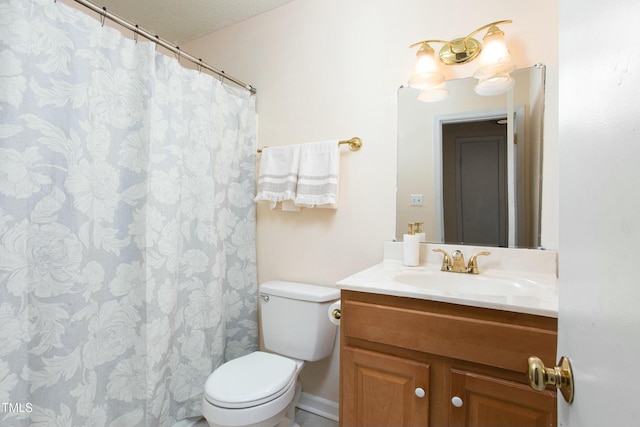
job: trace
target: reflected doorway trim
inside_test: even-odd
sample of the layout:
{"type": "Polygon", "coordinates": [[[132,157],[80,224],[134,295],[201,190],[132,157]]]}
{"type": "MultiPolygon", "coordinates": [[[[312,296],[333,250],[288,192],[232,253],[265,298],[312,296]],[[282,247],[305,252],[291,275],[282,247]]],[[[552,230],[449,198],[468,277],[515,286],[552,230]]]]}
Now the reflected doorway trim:
{"type": "Polygon", "coordinates": [[[516,186],[516,182],[522,182],[522,180],[516,180],[515,175],[523,173],[522,167],[517,167],[522,157],[521,149],[517,156],[514,149],[514,133],[519,133],[521,147],[525,144],[524,137],[524,120],[525,106],[519,106],[514,109],[510,100],[507,108],[482,110],[460,113],[443,114],[434,116],[433,130],[434,164],[434,185],[435,235],[436,241],[444,242],[444,219],[442,169],[442,126],[445,124],[498,119],[510,116],[509,109],[515,113],[510,115],[516,120],[508,120],[507,137],[507,166],[508,222],[509,226],[508,235],[508,241],[509,247],[515,247],[517,232],[524,229],[524,224],[519,224],[520,220],[517,214],[518,209],[523,209],[523,206],[515,206],[516,192],[524,191],[516,186]]]}

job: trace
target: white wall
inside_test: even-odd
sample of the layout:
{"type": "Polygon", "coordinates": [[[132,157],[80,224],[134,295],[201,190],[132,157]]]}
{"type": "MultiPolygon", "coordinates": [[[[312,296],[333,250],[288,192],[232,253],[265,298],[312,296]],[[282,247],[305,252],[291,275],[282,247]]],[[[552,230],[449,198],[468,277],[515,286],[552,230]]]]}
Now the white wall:
{"type": "MultiPolygon", "coordinates": [[[[393,239],[395,232],[395,208],[397,89],[409,78],[415,53],[408,45],[427,38],[451,39],[463,36],[484,24],[503,19],[512,19],[514,23],[502,26],[514,60],[520,68],[542,62],[548,66],[545,138],[543,245],[554,250],[558,243],[557,130],[557,65],[558,59],[557,0],[542,0],[537,2],[445,0],[427,2],[423,0],[295,0],[284,6],[196,40],[183,47],[186,51],[256,87],[259,118],[258,145],[271,146],[337,138],[361,137],[364,145],[358,153],[342,148],[340,199],[337,211],[318,209],[295,213],[272,211],[263,206],[259,206],[257,230],[259,282],[276,278],[328,285],[382,260],[383,241],[393,239]]],[[[305,367],[303,386],[307,392],[334,401],[338,400],[338,359],[336,350],[332,359],[305,367]]],[[[467,77],[473,73],[473,64],[448,68],[448,78],[467,77]]]]}

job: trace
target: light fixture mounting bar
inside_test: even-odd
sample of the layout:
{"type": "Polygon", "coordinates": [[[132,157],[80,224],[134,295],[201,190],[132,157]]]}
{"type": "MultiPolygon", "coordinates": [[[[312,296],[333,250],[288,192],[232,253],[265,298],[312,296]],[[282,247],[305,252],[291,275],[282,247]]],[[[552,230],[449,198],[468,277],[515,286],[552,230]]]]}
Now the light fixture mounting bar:
{"type": "Polygon", "coordinates": [[[424,44],[434,43],[447,44],[447,45],[452,43],[449,41],[434,39],[428,39],[430,40],[425,40],[418,42],[415,43],[409,46],[409,48],[412,48],[423,45],[424,44]]]}
{"type": "Polygon", "coordinates": [[[485,29],[492,31],[491,28],[501,24],[512,23],[512,20],[502,20],[487,24],[475,30],[465,37],[461,38],[457,38],[450,41],[435,39],[426,40],[412,44],[410,48],[421,46],[431,43],[439,43],[444,45],[439,52],[440,61],[447,65],[463,64],[471,61],[479,55],[482,49],[482,44],[477,40],[473,38],[476,34],[485,29]]]}
{"type": "Polygon", "coordinates": [[[477,29],[465,37],[464,40],[468,39],[474,36],[481,31],[490,27],[499,25],[512,23],[512,20],[500,20],[502,21],[498,21],[487,24],[477,29]]]}

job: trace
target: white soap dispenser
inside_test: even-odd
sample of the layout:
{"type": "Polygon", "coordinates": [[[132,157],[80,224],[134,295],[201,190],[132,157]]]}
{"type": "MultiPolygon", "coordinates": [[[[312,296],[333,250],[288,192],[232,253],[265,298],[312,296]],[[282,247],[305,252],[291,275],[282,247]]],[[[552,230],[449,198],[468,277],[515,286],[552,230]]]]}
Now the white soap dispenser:
{"type": "Polygon", "coordinates": [[[404,265],[409,266],[415,266],[419,265],[419,242],[420,244],[419,236],[415,234],[414,223],[408,223],[409,229],[408,234],[403,234],[403,257],[404,265]]]}

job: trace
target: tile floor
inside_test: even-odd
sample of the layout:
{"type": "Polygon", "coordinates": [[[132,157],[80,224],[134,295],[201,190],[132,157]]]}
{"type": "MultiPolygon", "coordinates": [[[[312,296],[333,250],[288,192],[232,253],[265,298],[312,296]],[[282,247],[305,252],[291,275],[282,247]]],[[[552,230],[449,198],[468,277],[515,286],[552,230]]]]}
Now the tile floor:
{"type": "Polygon", "coordinates": [[[296,421],[300,427],[338,427],[338,422],[334,421],[300,409],[297,409],[296,416],[296,421]]]}

